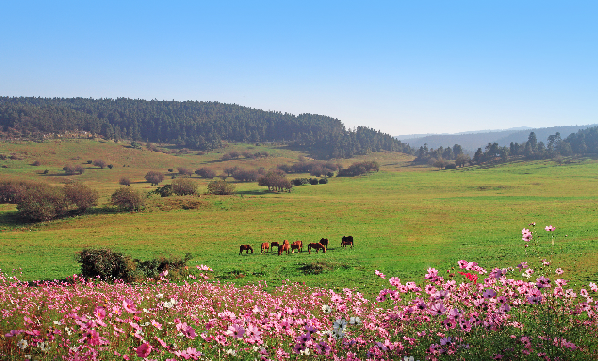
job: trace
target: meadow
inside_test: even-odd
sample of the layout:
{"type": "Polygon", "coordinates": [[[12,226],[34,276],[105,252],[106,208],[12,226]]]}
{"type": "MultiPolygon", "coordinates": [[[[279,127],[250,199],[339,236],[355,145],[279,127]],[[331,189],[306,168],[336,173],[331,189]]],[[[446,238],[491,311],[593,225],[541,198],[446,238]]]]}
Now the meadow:
{"type": "MultiPolygon", "coordinates": [[[[44,143],[0,143],[0,154],[16,155],[0,162],[2,178],[38,180],[58,185],[77,179],[100,191],[100,206],[81,216],[39,223],[21,223],[13,205],[0,205],[0,353],[6,360],[128,360],[136,358],[151,360],[283,360],[287,359],[406,360],[500,359],[511,360],[587,360],[597,353],[596,261],[596,196],[593,192],[598,173],[598,161],[590,158],[567,159],[562,165],[551,161],[519,161],[446,170],[410,166],[411,156],[393,153],[375,153],[341,162],[346,166],[357,160],[377,160],[381,171],[354,178],[330,177],[328,184],[294,187],[291,193],[273,193],[254,183],[236,183],[238,193],[228,196],[199,195],[201,202],[195,209],[182,209],[196,196],[162,198],[152,195],[144,212],[118,212],[106,203],[123,175],[130,178],[135,189],[153,190],[143,177],[148,170],[160,170],[173,177],[177,167],[195,168],[210,166],[220,173],[225,167],[268,168],[307,156],[282,146],[229,145],[224,151],[205,154],[173,150],[167,153],[135,149],[126,144],[91,140],[69,140],[44,143]],[[186,281],[171,281],[168,274],[136,284],[109,283],[80,279],[75,254],[87,247],[108,247],[142,260],[193,253],[186,281]],[[258,247],[262,242],[303,240],[304,245],[322,238],[331,240],[327,253],[261,254],[258,247]],[[232,150],[269,151],[271,158],[220,161],[223,152],[232,150]],[[69,162],[86,166],[83,175],[65,176],[61,168],[69,162]],[[104,158],[114,168],[105,170],[85,163],[104,158]],[[355,248],[340,248],[341,236],[353,235],[355,248]],[[240,244],[251,244],[256,252],[239,255],[240,244]]],[[[208,181],[194,177],[204,192],[208,181]]]]}
{"type": "MultiPolygon", "coordinates": [[[[206,204],[198,209],[164,211],[164,199],[154,198],[148,210],[135,213],[116,213],[106,205],[121,176],[131,177],[133,187],[148,190],[154,189],[142,178],[147,171],[155,169],[168,173],[167,169],[213,167],[220,173],[226,167],[269,168],[306,155],[277,145],[231,145],[222,151],[199,155],[193,152],[165,153],[134,149],[125,144],[91,140],[67,140],[42,143],[0,143],[0,154],[19,154],[23,160],[3,160],[2,176],[35,179],[57,184],[76,178],[101,192],[100,207],[86,215],[37,224],[21,224],[15,216],[15,205],[0,205],[0,268],[9,274],[16,272],[22,280],[61,279],[80,272],[73,255],[85,247],[109,247],[143,260],[161,256],[193,254],[190,265],[209,264],[215,271],[214,278],[242,285],[264,280],[273,288],[287,279],[313,286],[355,288],[366,294],[376,294],[378,286],[370,276],[376,269],[393,276],[409,279],[419,277],[428,266],[447,271],[460,259],[474,259],[489,268],[517,264],[522,261],[533,263],[547,257],[567,271],[573,281],[596,281],[598,274],[596,236],[597,232],[595,183],[598,178],[598,161],[582,157],[560,165],[550,160],[513,162],[448,170],[409,166],[410,156],[396,153],[375,153],[343,161],[346,166],[357,160],[375,158],[381,165],[380,172],[353,178],[332,177],[326,185],[294,187],[292,193],[271,193],[253,183],[236,183],[238,194],[231,196],[199,196],[206,204]],[[259,246],[262,242],[303,240],[304,246],[321,238],[331,239],[328,253],[297,253],[290,255],[260,254],[259,246]],[[554,247],[548,242],[540,247],[538,253],[526,252],[519,231],[532,223],[556,226],[554,247]],[[62,167],[68,163],[84,163],[89,159],[103,159],[114,165],[114,169],[102,169],[89,165],[82,176],[65,176],[62,167]],[[268,151],[273,156],[265,159],[220,161],[222,153],[231,150],[268,151]],[[340,248],[341,236],[355,236],[355,249],[340,248]],[[239,255],[239,244],[252,244],[256,253],[239,255]],[[39,159],[42,166],[29,165],[39,159]]],[[[208,181],[194,175],[204,192],[208,181]]],[[[288,175],[292,178],[310,175],[288,175]]]]}

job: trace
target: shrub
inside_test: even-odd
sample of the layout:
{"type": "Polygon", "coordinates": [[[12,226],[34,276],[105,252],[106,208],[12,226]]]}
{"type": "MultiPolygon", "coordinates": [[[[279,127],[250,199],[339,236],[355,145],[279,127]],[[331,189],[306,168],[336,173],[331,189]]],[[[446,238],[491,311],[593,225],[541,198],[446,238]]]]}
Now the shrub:
{"type": "Polygon", "coordinates": [[[318,185],[319,183],[318,179],[316,178],[310,178],[309,181],[310,184],[313,185],[318,185]]]}
{"type": "Polygon", "coordinates": [[[257,180],[259,176],[259,173],[255,170],[251,170],[239,168],[232,173],[233,178],[236,180],[244,182],[253,182],[257,180]]]}
{"type": "Polygon", "coordinates": [[[47,170],[46,168],[43,172],[43,174],[48,174],[49,172],[48,168],[47,170]]]}
{"type": "Polygon", "coordinates": [[[327,172],[326,175],[326,177],[334,177],[334,173],[332,172],[327,172]]]}
{"type": "Polygon", "coordinates": [[[296,178],[292,180],[292,184],[295,186],[300,186],[304,185],[309,184],[309,179],[305,178],[296,178]]]}
{"type": "Polygon", "coordinates": [[[204,167],[204,168],[197,169],[195,172],[198,176],[209,179],[216,177],[216,173],[213,169],[204,167]]]}
{"type": "Polygon", "coordinates": [[[30,183],[22,181],[7,180],[0,183],[0,203],[18,204],[19,201],[27,188],[32,186],[35,183],[30,183]]]}
{"type": "Polygon", "coordinates": [[[64,193],[67,201],[75,206],[78,213],[82,213],[92,206],[96,206],[99,199],[98,192],[83,184],[78,182],[72,182],[74,183],[67,184],[64,188],[64,193]]]}
{"type": "Polygon", "coordinates": [[[129,186],[131,185],[131,181],[130,178],[126,177],[121,177],[119,181],[119,184],[125,186],[129,186]]]}
{"type": "Polygon", "coordinates": [[[229,195],[234,193],[235,191],[235,187],[234,185],[223,180],[219,180],[217,181],[213,181],[208,184],[208,192],[209,194],[220,195],[229,195]]]}
{"type": "Polygon", "coordinates": [[[114,165],[113,164],[109,164],[106,166],[110,169],[113,169],[114,165]]]}
{"type": "Polygon", "coordinates": [[[185,195],[192,195],[196,194],[197,190],[197,183],[193,180],[189,178],[177,178],[172,183],[172,192],[175,194],[180,196],[185,195]]]}
{"type": "Polygon", "coordinates": [[[187,168],[183,167],[178,167],[177,169],[179,174],[182,176],[191,176],[193,173],[193,171],[187,168]]]}
{"type": "Polygon", "coordinates": [[[379,171],[379,164],[375,161],[363,161],[354,163],[346,169],[340,169],[337,176],[356,176],[369,173],[374,171],[377,172],[379,171]]]}
{"type": "Polygon", "coordinates": [[[104,169],[106,167],[107,163],[103,160],[94,160],[93,162],[93,166],[94,165],[100,168],[100,169],[104,169]]]}
{"type": "Polygon", "coordinates": [[[48,221],[58,217],[64,216],[67,212],[69,203],[62,188],[49,186],[44,184],[37,184],[26,188],[19,198],[17,205],[18,216],[29,221],[48,221]]]}
{"type": "Polygon", "coordinates": [[[42,164],[40,160],[36,160],[31,164],[34,166],[40,166],[42,164]]]}
{"type": "Polygon", "coordinates": [[[447,165],[446,163],[445,169],[455,169],[457,168],[456,164],[452,163],[448,163],[447,165]]]}
{"type": "Polygon", "coordinates": [[[172,187],[172,185],[164,185],[164,186],[156,188],[152,193],[160,195],[162,197],[167,197],[172,196],[173,192],[172,187]]]}
{"type": "Polygon", "coordinates": [[[172,173],[174,170],[175,169],[169,168],[168,171],[170,173],[172,173]]]}
{"type": "Polygon", "coordinates": [[[131,189],[130,187],[121,187],[114,192],[111,197],[111,204],[123,210],[136,211],[143,209],[145,202],[145,194],[139,191],[131,189]]]}
{"type": "Polygon", "coordinates": [[[149,171],[145,176],[146,181],[150,182],[152,186],[156,186],[164,180],[165,176],[161,172],[157,171],[149,171]]]}
{"type": "Polygon", "coordinates": [[[328,179],[326,178],[322,178],[319,180],[319,184],[326,184],[328,183],[328,179]]]}
{"type": "Polygon", "coordinates": [[[87,160],[86,164],[87,163],[88,164],[92,164],[93,162],[93,160],[87,160]]]}
{"type": "Polygon", "coordinates": [[[117,279],[121,279],[126,282],[133,282],[136,278],[136,263],[128,256],[118,252],[115,252],[107,248],[100,248],[98,249],[88,248],[81,251],[75,258],[77,262],[81,264],[81,273],[83,277],[92,278],[99,278],[105,281],[113,281],[117,279]]]}
{"type": "Polygon", "coordinates": [[[258,185],[263,186],[267,186],[269,190],[274,190],[279,191],[286,190],[290,192],[292,188],[292,184],[286,177],[285,173],[279,170],[272,170],[266,174],[259,178],[258,185]]]}

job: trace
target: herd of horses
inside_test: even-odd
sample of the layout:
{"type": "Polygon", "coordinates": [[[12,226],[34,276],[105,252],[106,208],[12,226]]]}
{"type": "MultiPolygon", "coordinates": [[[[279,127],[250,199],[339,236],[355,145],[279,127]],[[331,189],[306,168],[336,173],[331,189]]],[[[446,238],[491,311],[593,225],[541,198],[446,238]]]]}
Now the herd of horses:
{"type": "MultiPolygon", "coordinates": [[[[302,241],[297,241],[290,244],[288,240],[284,240],[282,243],[276,242],[269,243],[265,242],[261,244],[261,253],[267,252],[271,253],[274,249],[276,247],[279,256],[286,252],[287,254],[294,253],[296,249],[299,252],[303,252],[303,245],[302,241]]],[[[314,250],[317,254],[321,249],[325,254],[328,247],[329,241],[327,238],[323,238],[317,243],[310,243],[307,248],[309,254],[311,254],[311,250],[314,250]]],[[[346,248],[348,245],[352,249],[354,245],[353,236],[343,236],[341,242],[341,247],[346,248]]],[[[248,252],[255,253],[251,245],[246,244],[240,246],[240,255],[245,251],[247,255],[248,252]]]]}

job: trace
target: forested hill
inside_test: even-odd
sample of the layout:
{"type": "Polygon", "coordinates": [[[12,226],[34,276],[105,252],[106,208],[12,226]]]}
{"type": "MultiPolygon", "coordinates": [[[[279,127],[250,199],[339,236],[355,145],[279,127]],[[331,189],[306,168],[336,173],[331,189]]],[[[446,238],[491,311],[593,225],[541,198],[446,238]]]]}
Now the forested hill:
{"type": "Polygon", "coordinates": [[[340,120],[322,115],[306,114],[296,115],[274,111],[265,111],[232,104],[225,104],[217,102],[140,100],[124,98],[112,99],[67,98],[0,97],[0,124],[3,137],[42,137],[46,134],[85,131],[100,135],[108,139],[171,143],[194,149],[208,150],[220,147],[222,141],[251,142],[286,142],[303,148],[322,158],[342,158],[374,151],[393,151],[410,152],[409,146],[388,135],[367,127],[358,127],[354,130],[347,130],[340,120]]]}

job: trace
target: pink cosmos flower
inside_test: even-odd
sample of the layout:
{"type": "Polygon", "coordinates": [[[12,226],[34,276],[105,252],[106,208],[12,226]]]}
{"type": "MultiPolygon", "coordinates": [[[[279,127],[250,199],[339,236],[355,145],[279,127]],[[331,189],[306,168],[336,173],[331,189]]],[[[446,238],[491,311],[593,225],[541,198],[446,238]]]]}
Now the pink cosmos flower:
{"type": "Polygon", "coordinates": [[[234,337],[238,339],[243,338],[243,336],[245,332],[244,328],[241,325],[235,324],[229,326],[227,331],[225,333],[229,336],[230,336],[234,337]]]}
{"type": "Polygon", "coordinates": [[[163,329],[162,328],[162,324],[159,323],[155,320],[151,320],[151,324],[156,328],[159,330],[163,329]]]}
{"type": "Polygon", "coordinates": [[[548,226],[546,226],[545,229],[547,231],[554,231],[555,229],[556,228],[551,225],[548,226]]]}
{"type": "Polygon", "coordinates": [[[124,310],[130,313],[136,313],[136,309],[133,301],[132,301],[128,299],[124,299],[122,303],[124,310]]]}
{"type": "Polygon", "coordinates": [[[385,279],[386,277],[383,273],[377,270],[375,270],[375,275],[379,276],[380,278],[385,279]]]}
{"type": "Polygon", "coordinates": [[[561,268],[557,268],[555,271],[556,274],[559,275],[563,274],[564,272],[561,268]]]}
{"type": "Polygon", "coordinates": [[[138,357],[146,358],[150,354],[152,350],[152,346],[147,343],[143,343],[143,344],[136,348],[136,352],[138,357]]]}

